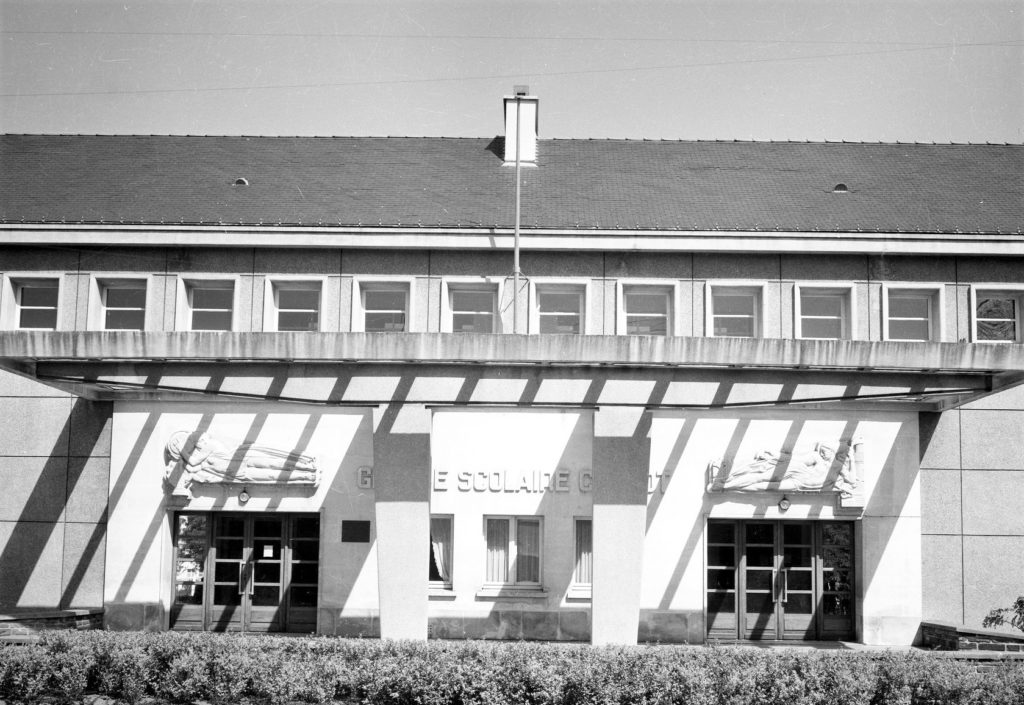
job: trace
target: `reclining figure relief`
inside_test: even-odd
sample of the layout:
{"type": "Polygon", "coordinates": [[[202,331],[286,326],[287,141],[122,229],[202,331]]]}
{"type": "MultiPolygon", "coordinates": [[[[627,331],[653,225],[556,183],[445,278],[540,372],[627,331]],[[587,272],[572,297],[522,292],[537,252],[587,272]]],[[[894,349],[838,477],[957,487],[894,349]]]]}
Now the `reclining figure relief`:
{"type": "Polygon", "coordinates": [[[244,443],[233,446],[208,433],[191,432],[182,430],[171,434],[166,444],[165,451],[169,460],[165,476],[170,483],[175,484],[171,476],[178,464],[183,468],[185,489],[194,483],[203,484],[268,484],[317,485],[319,480],[319,471],[315,457],[295,451],[287,451],[251,443],[244,443]]]}
{"type": "Polygon", "coordinates": [[[765,450],[756,452],[750,461],[741,464],[722,459],[709,463],[707,492],[736,491],[749,492],[764,491],[815,492],[838,492],[844,497],[852,497],[860,486],[859,465],[862,441],[855,438],[849,445],[838,442],[819,441],[810,449],[793,453],[765,450]]]}

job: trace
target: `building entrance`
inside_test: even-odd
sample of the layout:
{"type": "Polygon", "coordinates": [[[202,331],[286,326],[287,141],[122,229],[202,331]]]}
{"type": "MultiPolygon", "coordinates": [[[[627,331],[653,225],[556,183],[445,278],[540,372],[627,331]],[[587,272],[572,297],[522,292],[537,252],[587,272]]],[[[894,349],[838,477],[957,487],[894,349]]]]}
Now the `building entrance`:
{"type": "Polygon", "coordinates": [[[319,518],[315,516],[267,514],[181,513],[175,516],[174,593],[170,621],[171,628],[182,630],[315,632],[319,569],[319,518]]]}
{"type": "Polygon", "coordinates": [[[711,637],[757,640],[827,640],[850,639],[854,637],[854,535],[853,522],[801,521],[711,520],[708,525],[707,560],[707,597],[708,633],[711,637]]]}

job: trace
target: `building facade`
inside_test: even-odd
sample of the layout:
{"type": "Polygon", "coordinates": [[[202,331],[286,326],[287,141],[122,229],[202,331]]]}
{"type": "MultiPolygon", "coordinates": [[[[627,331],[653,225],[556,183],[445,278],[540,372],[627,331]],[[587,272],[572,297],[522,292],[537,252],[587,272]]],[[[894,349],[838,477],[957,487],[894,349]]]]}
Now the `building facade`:
{"type": "Polygon", "coordinates": [[[515,139],[4,136],[0,223],[0,478],[0,610],[100,607],[110,628],[287,631],[400,638],[517,638],[615,643],[764,639],[913,644],[924,618],[978,625],[988,610],[1011,603],[1024,582],[1024,391],[1024,184],[1024,147],[1009,145],[913,145],[537,140],[537,99],[505,99],[506,135],[519,135],[522,198],[521,277],[513,278],[515,139]]]}

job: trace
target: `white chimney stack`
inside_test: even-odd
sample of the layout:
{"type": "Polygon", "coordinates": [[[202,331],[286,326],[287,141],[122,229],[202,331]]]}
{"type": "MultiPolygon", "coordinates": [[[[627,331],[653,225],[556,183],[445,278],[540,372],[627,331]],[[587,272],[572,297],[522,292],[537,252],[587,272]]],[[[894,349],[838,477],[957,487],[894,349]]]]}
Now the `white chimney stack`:
{"type": "Polygon", "coordinates": [[[516,159],[516,139],[521,140],[519,151],[519,158],[522,163],[536,164],[537,154],[538,110],[539,99],[535,96],[530,96],[528,86],[517,86],[513,87],[515,95],[504,97],[505,128],[504,157],[505,164],[514,164],[516,159]],[[517,126],[517,113],[521,124],[517,126]]]}

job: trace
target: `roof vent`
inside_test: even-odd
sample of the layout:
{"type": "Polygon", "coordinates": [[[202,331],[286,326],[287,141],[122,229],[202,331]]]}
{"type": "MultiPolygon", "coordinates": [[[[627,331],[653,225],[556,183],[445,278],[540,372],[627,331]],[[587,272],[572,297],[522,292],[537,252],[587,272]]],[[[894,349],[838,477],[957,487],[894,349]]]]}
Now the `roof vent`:
{"type": "Polygon", "coordinates": [[[843,183],[838,183],[833,187],[832,192],[835,193],[848,193],[849,189],[847,185],[843,183]]]}
{"type": "Polygon", "coordinates": [[[235,179],[232,185],[239,186],[248,186],[249,182],[245,177],[240,177],[235,179]]]}

